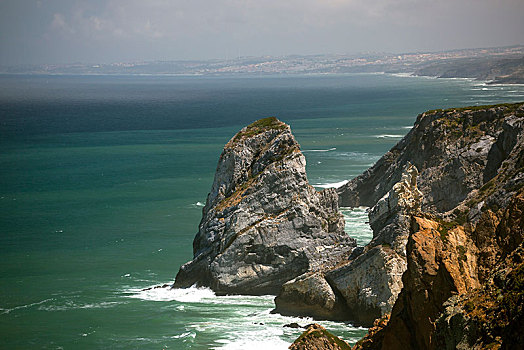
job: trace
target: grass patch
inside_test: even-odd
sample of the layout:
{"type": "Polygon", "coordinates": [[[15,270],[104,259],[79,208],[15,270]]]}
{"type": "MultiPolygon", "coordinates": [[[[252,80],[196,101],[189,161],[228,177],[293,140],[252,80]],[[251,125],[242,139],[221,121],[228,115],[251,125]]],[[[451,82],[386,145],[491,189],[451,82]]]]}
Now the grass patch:
{"type": "Polygon", "coordinates": [[[518,103],[506,103],[489,105],[471,106],[457,108],[441,109],[436,109],[425,112],[427,114],[434,114],[454,112],[474,111],[485,110],[485,109],[498,108],[502,107],[506,109],[504,114],[508,114],[517,111],[520,106],[524,104],[524,102],[520,102],[518,103]]]}
{"type": "Polygon", "coordinates": [[[314,342],[314,339],[323,338],[327,339],[330,344],[335,345],[339,348],[343,350],[351,350],[351,348],[348,344],[325,329],[323,328],[316,328],[312,329],[310,328],[302,333],[295,341],[289,349],[294,349],[293,345],[298,345],[302,343],[305,345],[313,345],[308,343],[314,342]]]}
{"type": "Polygon", "coordinates": [[[256,121],[252,123],[237,133],[230,143],[226,146],[232,147],[243,139],[249,138],[270,130],[284,130],[288,127],[286,124],[280,121],[275,117],[268,117],[256,121]]]}

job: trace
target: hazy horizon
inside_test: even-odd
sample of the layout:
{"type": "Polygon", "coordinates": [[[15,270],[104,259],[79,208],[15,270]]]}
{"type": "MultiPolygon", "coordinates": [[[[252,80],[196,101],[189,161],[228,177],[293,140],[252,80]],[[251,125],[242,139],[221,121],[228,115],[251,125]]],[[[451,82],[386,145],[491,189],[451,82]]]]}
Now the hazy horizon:
{"type": "Polygon", "coordinates": [[[172,0],[150,0],[145,2],[136,0],[76,0],[7,0],[0,2],[0,65],[27,64],[63,64],[79,62],[107,63],[122,62],[229,59],[244,57],[338,54],[352,55],[369,52],[407,53],[412,52],[434,52],[461,49],[523,45],[524,25],[521,16],[524,11],[524,0],[474,0],[433,2],[426,0],[291,0],[284,2],[272,0],[263,1],[245,0],[172,0]]]}

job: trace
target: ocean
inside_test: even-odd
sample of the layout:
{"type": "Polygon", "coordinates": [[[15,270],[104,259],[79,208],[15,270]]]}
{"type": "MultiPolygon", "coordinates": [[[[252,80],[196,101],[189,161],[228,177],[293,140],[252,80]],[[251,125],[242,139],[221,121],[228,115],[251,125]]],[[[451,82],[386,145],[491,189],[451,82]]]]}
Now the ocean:
{"type": "MultiPolygon", "coordinates": [[[[290,125],[306,157],[309,182],[319,189],[339,185],[363,172],[409,131],[418,113],[434,108],[524,101],[524,85],[490,85],[465,79],[438,79],[379,74],[213,77],[153,76],[0,76],[0,349],[285,349],[302,331],[283,326],[294,321],[304,326],[314,320],[270,314],[274,296],[215,296],[211,290],[192,288],[186,290],[142,289],[172,282],[181,264],[192,258],[192,243],[222,147],[240,128],[262,117],[275,116],[290,125]]],[[[343,208],[347,233],[364,246],[372,237],[365,208],[343,208]]],[[[367,330],[347,323],[322,321],[322,325],[353,345],[367,330]]]]}

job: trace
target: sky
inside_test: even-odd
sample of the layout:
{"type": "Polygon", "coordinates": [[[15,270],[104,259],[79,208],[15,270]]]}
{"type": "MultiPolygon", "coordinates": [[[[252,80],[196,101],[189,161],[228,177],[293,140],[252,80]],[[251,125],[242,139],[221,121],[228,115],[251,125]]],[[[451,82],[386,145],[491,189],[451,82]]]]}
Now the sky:
{"type": "Polygon", "coordinates": [[[354,54],[370,52],[386,52],[397,53],[515,45],[524,44],[524,0],[234,0],[0,0],[0,64],[9,65],[17,64],[88,63],[103,63],[163,60],[220,59],[244,56],[268,56],[324,54],[354,54]]]}

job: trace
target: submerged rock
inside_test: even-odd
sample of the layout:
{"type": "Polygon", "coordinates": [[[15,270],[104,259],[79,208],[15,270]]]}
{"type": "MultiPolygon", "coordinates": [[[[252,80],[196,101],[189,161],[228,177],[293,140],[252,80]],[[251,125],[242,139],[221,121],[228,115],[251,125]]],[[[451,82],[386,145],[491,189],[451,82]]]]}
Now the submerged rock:
{"type": "Polygon", "coordinates": [[[227,143],[220,157],[211,191],[208,196],[199,229],[193,243],[193,260],[183,265],[178,272],[174,287],[208,286],[218,293],[245,294],[276,294],[284,283],[308,271],[317,271],[332,266],[339,260],[348,255],[356,244],[344,231],[343,215],[338,210],[338,199],[335,191],[331,189],[318,192],[307,181],[304,157],[288,126],[275,118],[265,118],[244,128],[227,143]]]}

